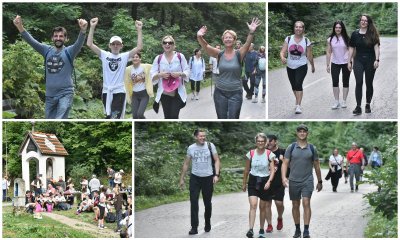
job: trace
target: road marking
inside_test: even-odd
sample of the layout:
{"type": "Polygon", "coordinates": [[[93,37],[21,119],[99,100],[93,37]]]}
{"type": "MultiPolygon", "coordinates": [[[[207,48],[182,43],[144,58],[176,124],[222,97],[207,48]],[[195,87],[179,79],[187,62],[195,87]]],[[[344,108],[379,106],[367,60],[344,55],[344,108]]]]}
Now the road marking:
{"type": "Polygon", "coordinates": [[[319,79],[318,79],[311,83],[303,87],[303,89],[305,89],[323,80],[330,79],[327,77],[323,77],[319,79]]]}
{"type": "MultiPolygon", "coordinates": [[[[226,221],[222,221],[220,222],[215,223],[217,224],[212,224],[212,228],[211,231],[219,226],[223,225],[224,224],[228,222],[226,221]]],[[[202,234],[206,233],[204,232],[206,231],[202,230],[198,232],[199,235],[202,234]]]]}

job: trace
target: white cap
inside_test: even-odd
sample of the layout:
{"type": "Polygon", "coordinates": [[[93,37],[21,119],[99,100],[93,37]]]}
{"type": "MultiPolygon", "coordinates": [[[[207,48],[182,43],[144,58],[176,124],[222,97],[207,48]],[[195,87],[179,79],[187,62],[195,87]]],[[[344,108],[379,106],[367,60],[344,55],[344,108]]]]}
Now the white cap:
{"type": "Polygon", "coordinates": [[[124,171],[122,169],[118,172],[123,173],[124,173],[124,171]]]}
{"type": "Polygon", "coordinates": [[[109,44],[110,42],[110,44],[116,41],[120,42],[122,45],[122,39],[118,36],[115,36],[111,37],[109,44]]]}

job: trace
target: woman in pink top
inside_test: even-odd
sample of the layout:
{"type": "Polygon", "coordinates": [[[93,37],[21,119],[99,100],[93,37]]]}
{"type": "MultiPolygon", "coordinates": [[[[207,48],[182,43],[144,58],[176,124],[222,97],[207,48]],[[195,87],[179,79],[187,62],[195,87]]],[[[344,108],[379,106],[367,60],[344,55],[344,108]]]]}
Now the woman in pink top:
{"type": "Polygon", "coordinates": [[[333,92],[335,101],[331,109],[347,108],[346,101],[349,90],[349,84],[350,72],[347,66],[349,59],[349,53],[348,49],[349,45],[349,37],[346,31],[345,25],[342,21],[338,20],[333,25],[332,32],[327,40],[326,54],[327,70],[328,73],[331,73],[333,86],[333,92]],[[343,101],[340,105],[339,98],[340,91],[339,84],[339,74],[342,69],[343,95],[343,101]]]}

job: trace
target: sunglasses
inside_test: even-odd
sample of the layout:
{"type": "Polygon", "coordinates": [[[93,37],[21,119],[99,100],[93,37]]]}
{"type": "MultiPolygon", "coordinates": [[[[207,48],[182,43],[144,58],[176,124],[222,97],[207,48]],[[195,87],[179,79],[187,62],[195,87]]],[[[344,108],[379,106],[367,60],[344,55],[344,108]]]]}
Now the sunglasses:
{"type": "Polygon", "coordinates": [[[163,45],[168,45],[166,44],[170,45],[174,45],[174,42],[170,41],[163,41],[163,45]]]}

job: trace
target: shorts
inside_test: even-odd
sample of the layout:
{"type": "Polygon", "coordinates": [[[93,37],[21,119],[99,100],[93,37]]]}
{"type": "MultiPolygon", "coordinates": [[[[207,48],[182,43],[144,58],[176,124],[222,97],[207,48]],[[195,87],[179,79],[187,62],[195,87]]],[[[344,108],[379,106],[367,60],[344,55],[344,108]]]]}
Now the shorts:
{"type": "Polygon", "coordinates": [[[311,175],[306,181],[302,182],[298,182],[290,181],[289,179],[289,192],[290,200],[299,200],[302,198],[311,198],[312,193],[314,189],[313,176],[311,175]]]}
{"type": "Polygon", "coordinates": [[[278,201],[283,201],[285,193],[285,187],[283,186],[278,186],[280,187],[276,187],[271,189],[272,195],[272,199],[278,201]]]}
{"type": "Polygon", "coordinates": [[[252,196],[256,196],[262,200],[265,201],[271,201],[272,199],[272,194],[270,189],[266,190],[264,190],[264,187],[269,178],[269,176],[267,177],[257,177],[250,174],[249,176],[248,187],[248,197],[252,196]]]}

